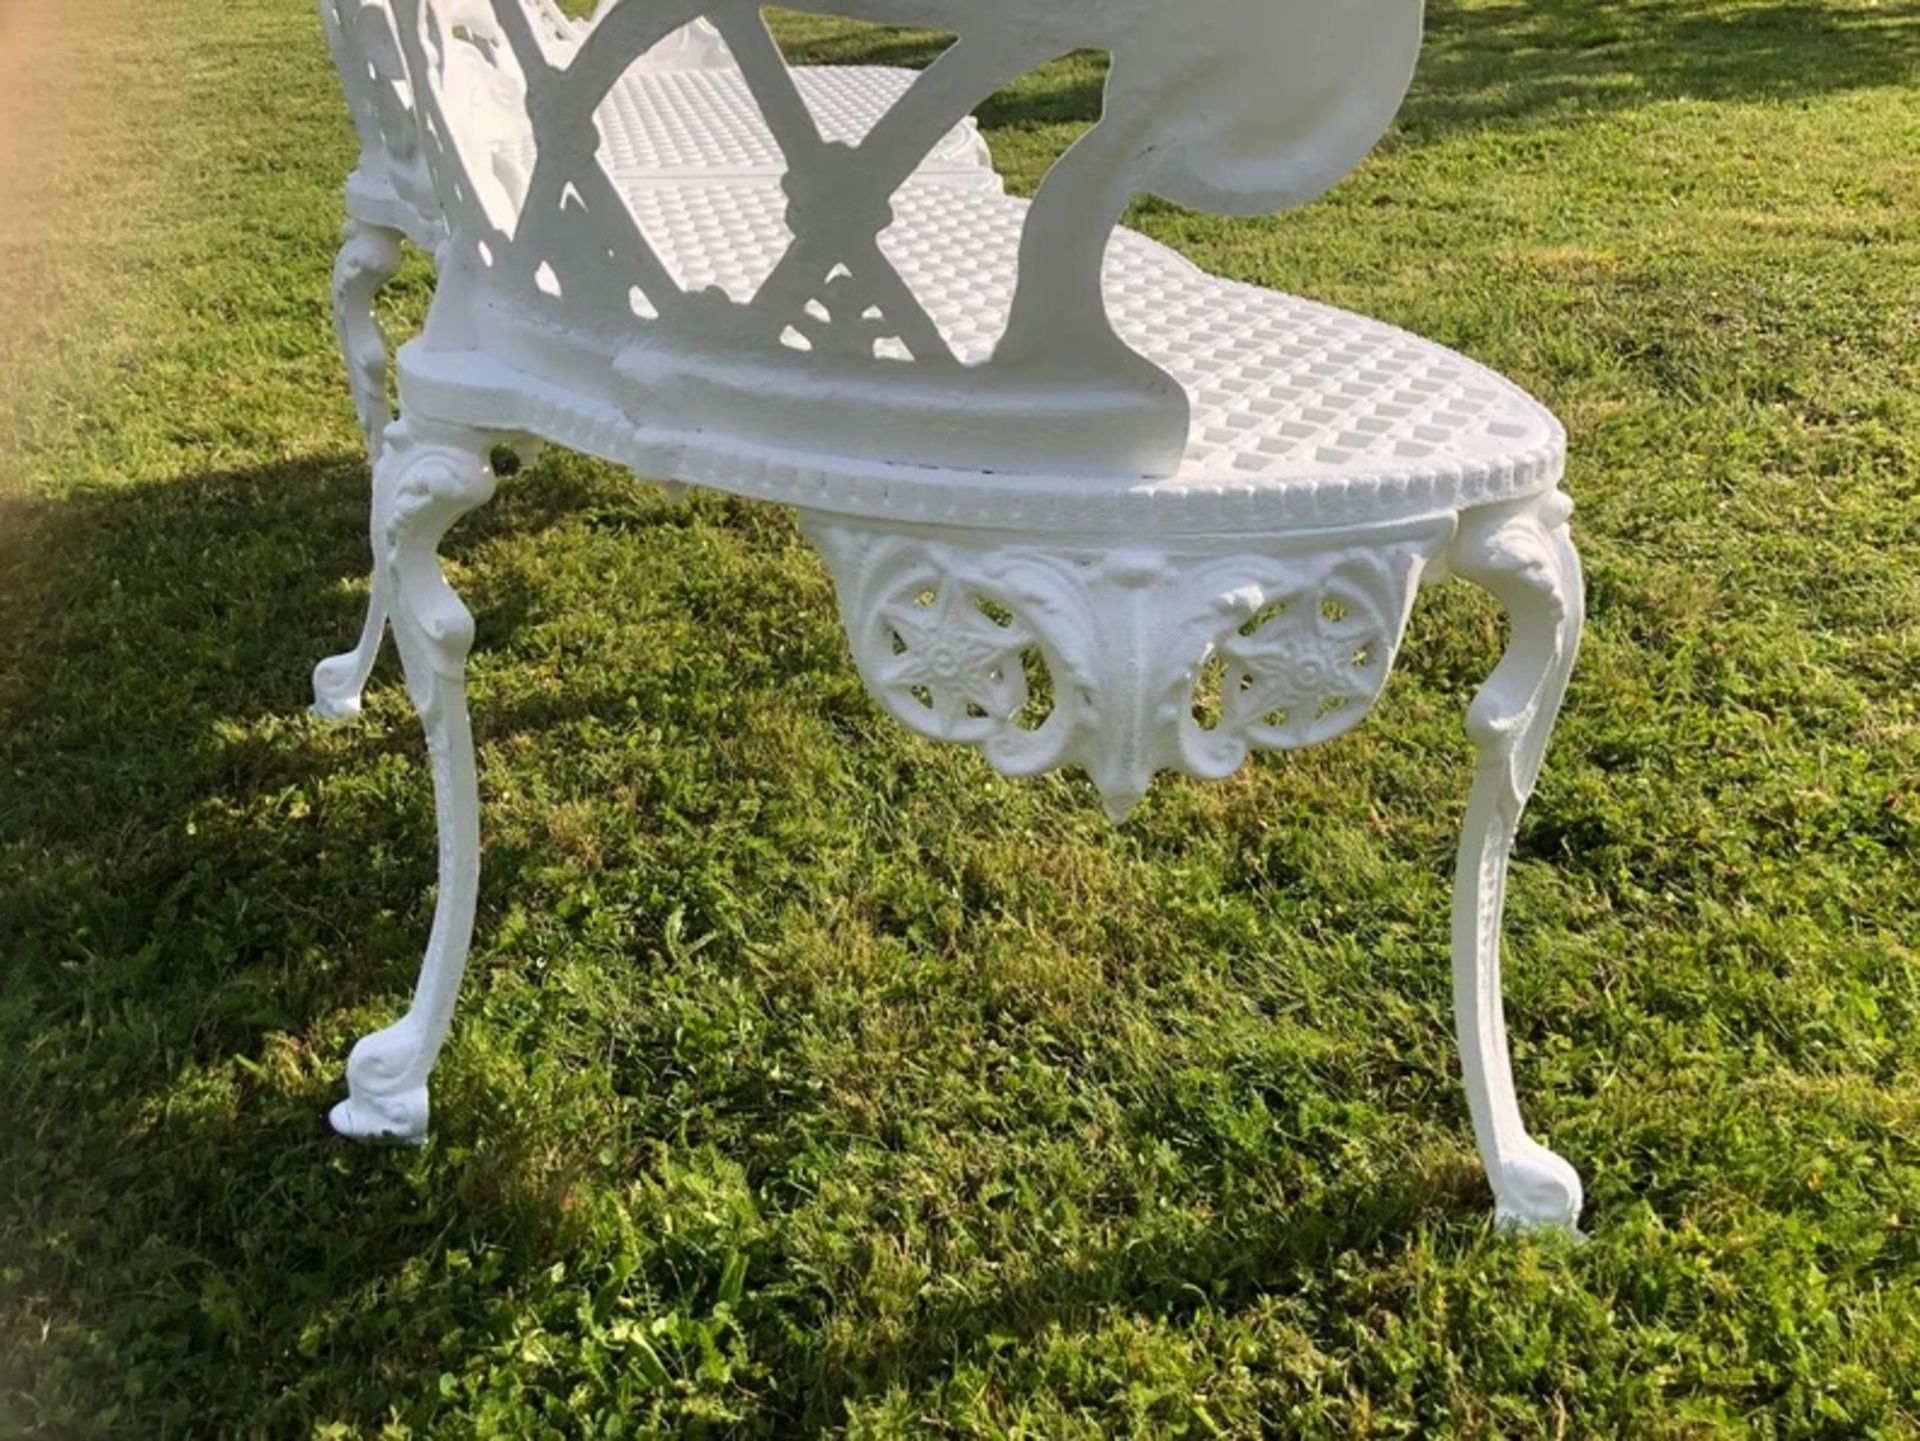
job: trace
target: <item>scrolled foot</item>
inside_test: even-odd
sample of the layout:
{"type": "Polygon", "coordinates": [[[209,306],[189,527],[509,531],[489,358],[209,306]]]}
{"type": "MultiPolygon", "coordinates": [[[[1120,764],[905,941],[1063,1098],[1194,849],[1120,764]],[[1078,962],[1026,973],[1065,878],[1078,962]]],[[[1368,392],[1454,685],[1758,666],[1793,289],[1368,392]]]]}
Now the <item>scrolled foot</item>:
{"type": "Polygon", "coordinates": [[[361,712],[363,693],[370,667],[367,658],[357,650],[324,658],[315,668],[312,677],[313,694],[312,713],[325,720],[343,722],[356,718],[361,712]]]}
{"type": "Polygon", "coordinates": [[[1490,1177],[1496,1197],[1496,1226],[1503,1230],[1559,1229],[1578,1238],[1577,1222],[1584,1202],[1581,1180],[1572,1166],[1559,1155],[1527,1137],[1508,1149],[1490,1177]]]}
{"type": "Polygon", "coordinates": [[[419,1145],[424,1143],[428,1128],[428,1095],[423,1087],[407,1095],[377,1102],[350,1098],[335,1105],[328,1116],[335,1132],[346,1138],[365,1142],[396,1145],[419,1145]]]}
{"type": "Polygon", "coordinates": [[[352,1139],[393,1144],[420,1145],[428,1133],[430,1107],[426,1082],[416,1079],[421,1073],[422,1049],[417,1027],[404,1019],[396,1025],[364,1037],[354,1048],[348,1063],[349,1097],[331,1109],[330,1120],[335,1132],[352,1139]]]}

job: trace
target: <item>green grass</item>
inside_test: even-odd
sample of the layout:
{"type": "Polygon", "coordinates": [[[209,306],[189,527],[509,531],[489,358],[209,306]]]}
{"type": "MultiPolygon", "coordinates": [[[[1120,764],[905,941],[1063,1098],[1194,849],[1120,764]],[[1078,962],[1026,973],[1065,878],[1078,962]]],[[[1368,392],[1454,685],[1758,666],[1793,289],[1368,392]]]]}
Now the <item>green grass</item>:
{"type": "MultiPolygon", "coordinates": [[[[402,1007],[430,910],[432,815],[418,732],[389,661],[360,725],[331,730],[303,716],[310,663],[350,639],[363,597],[365,476],[325,304],[349,134],[309,7],[291,0],[104,0],[74,13],[68,64],[18,67],[19,157],[0,194],[0,1157],[0,1434],[61,1437],[684,1434],[1910,1436],[1920,1432],[1920,7],[1903,0],[1438,0],[1417,92],[1379,154],[1329,198],[1290,218],[1230,225],[1145,202],[1137,223],[1221,272],[1358,307],[1456,346],[1525,383],[1568,419],[1594,620],[1511,888],[1509,1003],[1529,1116],[1588,1179],[1587,1246],[1493,1235],[1450,1044],[1444,908],[1467,771],[1460,714],[1500,645],[1495,611],[1459,586],[1426,597],[1387,697],[1362,732],[1210,788],[1166,780],[1117,832],[1080,778],[999,782],[977,757],[908,739],[865,698],[842,648],[823,572],[781,511],[708,497],[683,506],[604,466],[556,456],[512,478],[448,547],[481,626],[473,683],[489,841],[475,967],[436,1085],[436,1138],[417,1153],[348,1148],[323,1128],[350,1041],[402,1007]]],[[[1098,66],[1075,60],[1030,78],[987,114],[995,151],[1023,187],[1093,113],[1098,66]]],[[[925,59],[920,38],[809,22],[791,28],[805,59],[925,59]]],[[[396,326],[418,320],[428,276],[416,262],[392,295],[396,326]]]]}

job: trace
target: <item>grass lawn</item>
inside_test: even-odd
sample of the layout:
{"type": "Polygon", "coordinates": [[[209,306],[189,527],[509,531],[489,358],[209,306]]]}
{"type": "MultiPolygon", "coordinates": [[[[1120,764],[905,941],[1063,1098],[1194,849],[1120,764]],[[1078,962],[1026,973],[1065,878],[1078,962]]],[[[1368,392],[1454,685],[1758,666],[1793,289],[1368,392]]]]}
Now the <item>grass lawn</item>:
{"type": "MultiPolygon", "coordinates": [[[[1884,0],[1436,0],[1417,91],[1381,151],[1330,197],[1289,218],[1226,224],[1147,201],[1136,223],[1219,271],[1366,310],[1457,347],[1524,382],[1568,420],[1594,619],[1511,886],[1508,998],[1529,1119],[1587,1178],[1587,1246],[1493,1235],[1451,1045],[1445,909],[1469,759],[1460,716],[1501,643],[1494,608],[1465,586],[1430,592],[1371,725],[1213,788],[1167,780],[1115,831],[1081,777],[1000,782],[976,756],[908,739],[864,695],[842,646],[824,573],[782,511],[710,497],[682,505],[606,466],[556,455],[513,477],[448,547],[481,629],[472,683],[487,821],[485,895],[466,1000],[436,1078],[434,1141],[416,1152],[350,1148],[324,1128],[350,1042],[402,1008],[430,916],[433,820],[419,732],[389,659],[358,725],[330,729],[304,715],[310,664],[351,640],[364,596],[366,476],[326,307],[350,128],[305,0],[102,0],[0,9],[0,683],[0,1436],[73,1437],[743,1435],[1920,1436],[1920,89],[1920,4],[1884,0]]],[[[985,115],[995,153],[1022,189],[1094,113],[1099,69],[1083,59],[1036,74],[985,115]]],[[[802,59],[924,61],[920,38],[794,21],[802,59]]],[[[396,327],[418,321],[429,276],[415,261],[390,298],[396,327]]]]}

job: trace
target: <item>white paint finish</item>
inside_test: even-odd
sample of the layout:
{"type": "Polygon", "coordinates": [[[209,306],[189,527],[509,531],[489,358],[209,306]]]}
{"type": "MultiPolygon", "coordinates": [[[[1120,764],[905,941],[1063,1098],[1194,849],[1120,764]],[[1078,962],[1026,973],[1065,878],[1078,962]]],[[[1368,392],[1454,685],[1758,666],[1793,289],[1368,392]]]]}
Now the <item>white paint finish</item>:
{"type": "Polygon", "coordinates": [[[470,946],[479,882],[480,836],[476,767],[464,685],[465,662],[473,639],[473,619],[438,569],[437,547],[450,525],[493,493],[487,436],[408,420],[394,422],[376,470],[372,530],[377,573],[392,607],[391,623],[410,695],[423,724],[433,775],[439,834],[436,911],[423,967],[409,1011],[396,1024],[360,1040],[349,1059],[350,1098],[333,1108],[332,1123],[342,1134],[368,1139],[419,1141],[426,1133],[429,1107],[427,1079],[449,1027],[470,946]]]}
{"type": "Polygon", "coordinates": [[[370,310],[403,233],[434,247],[441,279],[425,332],[398,357],[402,418],[377,442],[374,606],[359,647],[316,673],[317,705],[334,716],[356,710],[387,603],[433,762],[441,831],[439,903],[419,990],[405,1019],[356,1047],[336,1125],[349,1134],[416,1141],[426,1132],[428,1073],[448,1025],[470,936],[478,877],[478,804],[462,677],[473,625],[433,558],[444,530],[490,492],[489,447],[557,442],[660,477],[793,504],[833,572],[856,666],[887,712],[923,735],[973,746],[1010,776],[1079,765],[1120,820],[1162,770],[1220,779],[1256,752],[1317,744],[1359,723],[1383,691],[1420,583],[1454,573],[1492,590],[1512,615],[1513,643],[1468,716],[1478,755],[1456,887],[1453,957],[1466,1092],[1502,1223],[1574,1225],[1579,1179],[1521,1125],[1499,1002],[1499,928],[1508,854],[1572,665],[1583,603],[1559,480],[1565,435],[1550,413],[1504,379],[1421,338],[1340,311],[1215,278],[1115,222],[1141,190],[1236,214],[1307,200],[1358,160],[1398,107],[1419,41],[1419,0],[1218,0],[1170,8],[1159,0],[839,0],[824,9],[957,31],[960,41],[924,73],[788,70],[749,0],[612,0],[588,26],[506,0],[322,0],[365,144],[335,298],[358,405],[370,432],[385,419],[385,350],[370,310]],[[1050,173],[1032,203],[1004,197],[966,116],[982,99],[1035,64],[1087,44],[1113,54],[1105,117],[1050,173]]]}
{"type": "Polygon", "coordinates": [[[1573,505],[1556,491],[1522,505],[1467,512],[1454,558],[1455,573],[1488,589],[1507,609],[1512,629],[1507,654],[1473,700],[1467,728],[1478,755],[1456,873],[1452,942],[1456,1021],[1465,1083],[1481,1155],[1495,1194],[1500,1225],[1575,1228],[1584,1199],[1580,1179],[1569,1163],[1528,1135],[1521,1119],[1509,1057],[1500,986],[1500,934],[1509,857],[1524,806],[1531,796],[1571,674],[1584,617],[1584,577],[1567,525],[1573,505]]]}
{"type": "MultiPolygon", "coordinates": [[[[1145,188],[1238,211],[1299,201],[1345,170],[1389,121],[1410,77],[1420,26],[1420,0],[1347,0],[1334,7],[1228,0],[1184,8],[1143,0],[1032,9],[1010,4],[859,3],[845,7],[864,17],[943,25],[960,36],[854,144],[824,130],[751,0],[613,4],[576,44],[558,44],[507,0],[394,0],[395,29],[439,206],[456,236],[450,254],[468,313],[523,314],[533,330],[526,361],[554,336],[615,359],[637,393],[700,430],[734,430],[748,414],[785,445],[959,470],[1165,477],[1179,475],[1193,418],[1187,390],[1165,365],[1116,331],[1104,298],[1102,257],[1128,200],[1145,188]],[[733,240],[778,258],[742,292],[685,282],[666,258],[685,228],[636,214],[629,183],[603,161],[606,103],[640,57],[702,13],[722,35],[784,164],[775,235],[733,240]],[[1089,42],[1113,54],[1105,114],[1044,179],[1030,207],[974,195],[944,198],[1001,217],[1006,259],[984,262],[1011,290],[984,353],[961,353],[893,253],[922,243],[895,220],[928,189],[911,181],[976,106],[1035,65],[1089,42]],[[638,284],[654,318],[622,302],[638,284]],[[854,404],[856,423],[822,419],[854,404]],[[532,283],[546,266],[558,286],[532,283]]],[[[427,339],[466,351],[471,338],[451,322],[427,339]]],[[[948,227],[935,225],[931,241],[942,264],[954,246],[948,227]]],[[[514,364],[512,346],[492,338],[488,352],[514,364]]],[[[967,303],[987,305],[986,288],[974,286],[967,303]]]]}

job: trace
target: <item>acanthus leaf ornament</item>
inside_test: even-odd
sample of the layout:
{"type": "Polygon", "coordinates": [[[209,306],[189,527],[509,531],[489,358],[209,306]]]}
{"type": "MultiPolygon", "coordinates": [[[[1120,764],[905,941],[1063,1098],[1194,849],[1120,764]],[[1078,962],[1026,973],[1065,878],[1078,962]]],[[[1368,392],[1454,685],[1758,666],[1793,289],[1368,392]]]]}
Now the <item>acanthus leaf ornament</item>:
{"type": "Polygon", "coordinates": [[[1241,537],[1163,546],[1034,545],[991,533],[910,535],[818,515],[803,515],[804,528],[833,570],[857,665],[887,711],[921,735],[979,746],[992,766],[1014,776],[1077,763],[1088,771],[1117,819],[1131,810],[1160,769],[1217,779],[1237,769],[1251,752],[1314,745],[1360,722],[1386,681],[1423,568],[1452,539],[1452,517],[1425,519],[1387,532],[1241,537]],[[1030,663],[1050,679],[1051,710],[1043,717],[1028,715],[1030,663]],[[1209,659],[1226,661],[1219,693],[1196,696],[1209,659]],[[1195,718],[1196,702],[1218,715],[1212,726],[1195,718]]]}

